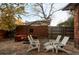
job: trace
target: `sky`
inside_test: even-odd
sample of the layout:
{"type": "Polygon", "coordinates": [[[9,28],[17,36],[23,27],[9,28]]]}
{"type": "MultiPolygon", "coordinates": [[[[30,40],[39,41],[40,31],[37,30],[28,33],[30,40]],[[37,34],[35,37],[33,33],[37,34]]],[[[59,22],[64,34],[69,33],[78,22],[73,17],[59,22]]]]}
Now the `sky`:
{"type": "MultiPolygon", "coordinates": [[[[50,24],[50,26],[55,26],[60,23],[66,21],[69,17],[70,16],[68,12],[69,11],[65,11],[59,10],[61,11],[57,11],[57,12],[53,14],[53,18],[50,24]]],[[[35,16],[31,16],[25,17],[27,16],[22,16],[23,21],[29,21],[30,22],[35,21],[40,19],[40,18],[35,16]]],[[[68,3],[55,3],[54,6],[55,10],[56,8],[57,10],[62,8],[66,6],[68,3]]],[[[28,8],[27,13],[29,10],[30,13],[34,13],[33,12],[31,8],[31,5],[27,6],[28,8]]]]}
{"type": "MultiPolygon", "coordinates": [[[[70,13],[69,15],[68,11],[63,11],[61,10],[59,11],[54,14],[54,18],[51,23],[50,26],[56,26],[56,25],[65,21],[70,17],[70,13]]],[[[58,9],[65,7],[68,3],[62,3],[58,4],[55,4],[55,7],[58,9]]]]}

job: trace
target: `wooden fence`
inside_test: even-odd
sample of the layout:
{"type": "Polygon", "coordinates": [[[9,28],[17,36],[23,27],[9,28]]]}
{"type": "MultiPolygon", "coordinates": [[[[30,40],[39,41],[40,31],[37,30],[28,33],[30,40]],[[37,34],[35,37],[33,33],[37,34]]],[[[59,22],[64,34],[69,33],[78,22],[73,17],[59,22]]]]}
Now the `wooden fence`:
{"type": "Polygon", "coordinates": [[[69,39],[74,39],[74,28],[68,27],[49,27],[48,30],[48,34],[49,36],[48,37],[52,39],[54,39],[58,36],[56,35],[68,36],[71,38],[69,39]]]}
{"type": "Polygon", "coordinates": [[[6,36],[6,31],[2,30],[0,30],[0,41],[3,41],[6,36]]]}
{"type": "Polygon", "coordinates": [[[48,26],[28,26],[24,25],[26,26],[22,25],[21,26],[17,26],[16,31],[16,35],[15,40],[18,41],[27,40],[28,39],[27,36],[31,34],[33,37],[34,38],[41,39],[48,38],[48,26]]]}
{"type": "MultiPolygon", "coordinates": [[[[66,27],[51,27],[53,26],[45,27],[46,26],[42,27],[44,26],[38,27],[40,26],[33,27],[29,26],[31,27],[25,26],[20,26],[20,28],[17,28],[15,34],[16,32],[16,36],[19,35],[17,36],[22,35],[22,38],[24,36],[25,37],[29,34],[31,34],[37,36],[37,38],[46,38],[44,37],[51,39],[56,39],[57,35],[68,36],[71,38],[69,39],[74,39],[74,28],[66,27]],[[29,29],[33,29],[33,32],[31,33],[29,33],[29,29]]],[[[7,34],[5,31],[1,30],[0,31],[0,39],[4,38],[8,35],[7,34]]]]}

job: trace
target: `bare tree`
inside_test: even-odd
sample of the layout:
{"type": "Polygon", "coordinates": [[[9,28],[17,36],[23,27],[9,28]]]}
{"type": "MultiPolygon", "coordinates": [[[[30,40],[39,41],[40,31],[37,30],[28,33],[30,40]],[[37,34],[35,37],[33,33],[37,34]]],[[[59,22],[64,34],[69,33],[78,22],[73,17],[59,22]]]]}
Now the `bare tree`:
{"type": "Polygon", "coordinates": [[[40,17],[41,19],[48,20],[52,20],[52,15],[56,12],[62,9],[55,10],[54,7],[54,3],[48,3],[50,4],[43,3],[45,4],[41,3],[35,3],[37,4],[32,4],[34,13],[32,15],[40,17]],[[48,6],[48,7],[47,8],[47,6],[48,6]]]}

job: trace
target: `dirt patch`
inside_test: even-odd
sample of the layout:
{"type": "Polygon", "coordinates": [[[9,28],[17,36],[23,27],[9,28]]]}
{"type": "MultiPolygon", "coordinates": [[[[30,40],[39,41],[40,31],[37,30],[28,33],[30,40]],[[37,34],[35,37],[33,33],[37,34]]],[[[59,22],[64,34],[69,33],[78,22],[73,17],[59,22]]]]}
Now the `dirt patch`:
{"type": "MultiPolygon", "coordinates": [[[[44,48],[43,50],[43,45],[42,45],[45,41],[46,42],[46,40],[44,41],[41,40],[40,43],[41,43],[41,51],[39,52],[38,53],[37,49],[35,49],[27,53],[27,51],[29,44],[23,44],[23,42],[16,42],[13,40],[10,40],[6,41],[0,42],[0,54],[3,55],[7,55],[5,54],[10,55],[67,55],[67,53],[61,51],[60,50],[58,54],[55,53],[51,51],[45,52],[44,48]]],[[[65,49],[70,50],[68,51],[72,51],[72,54],[79,54],[79,49],[77,49],[74,47],[74,43],[73,42],[70,42],[66,45],[65,49]]]]}

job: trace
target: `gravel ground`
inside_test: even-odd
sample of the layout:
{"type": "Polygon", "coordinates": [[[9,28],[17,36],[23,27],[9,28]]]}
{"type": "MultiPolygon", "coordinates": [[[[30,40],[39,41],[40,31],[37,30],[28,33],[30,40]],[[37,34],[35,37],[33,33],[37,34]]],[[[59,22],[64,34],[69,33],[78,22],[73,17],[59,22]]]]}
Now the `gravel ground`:
{"type": "MultiPolygon", "coordinates": [[[[0,55],[66,55],[68,54],[62,51],[58,51],[60,52],[57,54],[51,51],[45,52],[43,49],[43,48],[42,44],[47,41],[45,40],[40,40],[41,42],[41,51],[39,52],[38,53],[37,49],[31,51],[27,53],[26,51],[27,51],[29,44],[23,44],[23,42],[16,42],[13,40],[7,40],[9,41],[4,41],[0,42],[0,55]]],[[[69,51],[71,51],[73,55],[78,55],[79,53],[79,49],[74,48],[74,43],[72,42],[68,42],[68,43],[65,48],[66,49],[69,51]]]]}

